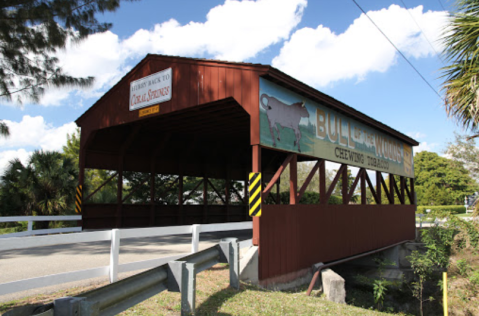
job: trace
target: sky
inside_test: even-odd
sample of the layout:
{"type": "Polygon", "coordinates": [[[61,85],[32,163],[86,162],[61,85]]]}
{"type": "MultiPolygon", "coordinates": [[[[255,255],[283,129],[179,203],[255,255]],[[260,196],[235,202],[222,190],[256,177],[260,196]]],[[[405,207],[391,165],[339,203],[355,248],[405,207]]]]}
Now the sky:
{"type": "Polygon", "coordinates": [[[61,150],[66,141],[66,135],[75,131],[75,121],[122,77],[149,53],[268,64],[373,118],[417,140],[420,144],[414,151],[427,150],[443,154],[448,142],[454,141],[454,132],[465,133],[452,119],[447,118],[441,98],[441,68],[446,65],[441,59],[440,53],[443,49],[440,39],[448,19],[448,9],[452,10],[452,0],[356,0],[366,13],[408,59],[433,88],[430,88],[361,11],[352,0],[258,0],[254,1],[210,0],[180,0],[172,1],[143,0],[123,3],[117,11],[98,16],[99,20],[113,23],[113,27],[107,32],[92,35],[81,43],[68,45],[66,49],[56,53],[61,65],[68,74],[75,76],[95,76],[94,86],[84,90],[73,88],[48,89],[38,105],[26,102],[21,105],[0,100],[0,119],[9,125],[11,136],[0,140],[0,176],[10,160],[18,158],[25,163],[33,150],[61,150]]]}

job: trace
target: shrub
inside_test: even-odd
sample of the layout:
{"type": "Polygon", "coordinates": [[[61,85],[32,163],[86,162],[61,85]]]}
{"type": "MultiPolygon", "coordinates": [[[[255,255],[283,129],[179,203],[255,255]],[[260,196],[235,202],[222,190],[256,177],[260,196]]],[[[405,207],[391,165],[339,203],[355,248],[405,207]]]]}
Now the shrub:
{"type": "MultiPolygon", "coordinates": [[[[305,192],[298,204],[319,204],[319,193],[315,192],[305,192]]],[[[289,204],[289,200],[290,194],[289,192],[280,192],[280,198],[281,204],[289,204]]],[[[342,197],[336,196],[331,196],[328,201],[328,204],[337,205],[342,204],[342,197]]],[[[265,202],[265,204],[276,204],[275,199],[277,193],[271,192],[265,202]]]]}
{"type": "Polygon", "coordinates": [[[448,212],[454,214],[461,214],[466,213],[466,209],[464,206],[460,205],[446,205],[444,206],[417,206],[417,213],[420,214],[427,214],[426,210],[429,209],[431,210],[431,213],[440,212],[448,212]]]}

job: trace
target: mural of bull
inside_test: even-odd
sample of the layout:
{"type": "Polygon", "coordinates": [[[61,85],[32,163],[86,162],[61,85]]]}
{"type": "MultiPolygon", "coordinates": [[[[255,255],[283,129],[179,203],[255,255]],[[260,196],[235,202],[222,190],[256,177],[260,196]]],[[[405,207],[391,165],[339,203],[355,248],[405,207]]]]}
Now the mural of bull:
{"type": "Polygon", "coordinates": [[[276,131],[277,135],[277,140],[281,142],[280,135],[280,131],[277,125],[278,125],[282,128],[290,128],[294,131],[295,139],[293,146],[297,145],[299,153],[301,151],[300,146],[301,132],[299,126],[301,118],[309,118],[309,114],[305,106],[304,102],[298,102],[288,105],[271,96],[263,93],[260,97],[260,104],[266,111],[271,135],[273,142],[273,146],[276,147],[276,142],[273,127],[276,131]]]}

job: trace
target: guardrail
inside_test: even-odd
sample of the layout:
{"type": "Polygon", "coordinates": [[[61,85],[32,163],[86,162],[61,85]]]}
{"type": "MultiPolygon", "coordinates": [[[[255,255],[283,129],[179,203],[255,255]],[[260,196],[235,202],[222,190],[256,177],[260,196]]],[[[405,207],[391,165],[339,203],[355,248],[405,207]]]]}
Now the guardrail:
{"type": "Polygon", "coordinates": [[[27,230],[20,232],[1,235],[0,234],[0,238],[7,238],[27,236],[38,235],[52,234],[57,233],[80,232],[82,231],[82,227],[71,227],[61,228],[47,229],[33,230],[33,222],[44,221],[77,221],[82,219],[82,215],[72,215],[70,216],[26,216],[4,217],[0,217],[0,223],[5,222],[28,222],[27,230]]]}
{"type": "MultiPolygon", "coordinates": [[[[61,235],[42,236],[36,237],[8,238],[3,239],[0,243],[0,251],[31,248],[45,246],[86,242],[111,241],[110,261],[110,265],[101,267],[64,273],[33,278],[0,284],[0,295],[8,294],[26,290],[104,276],[108,276],[111,283],[118,281],[118,273],[133,271],[143,269],[148,269],[165,264],[170,261],[175,260],[188,254],[184,253],[173,256],[134,262],[119,265],[119,260],[120,240],[128,238],[153,237],[190,234],[192,235],[192,247],[191,253],[197,252],[199,245],[199,234],[202,232],[210,232],[252,229],[252,222],[239,222],[237,223],[194,225],[182,226],[147,228],[131,229],[114,229],[110,231],[89,232],[61,235]]],[[[251,245],[251,240],[240,242],[242,248],[251,245]]]]}
{"type": "Polygon", "coordinates": [[[229,263],[230,277],[230,286],[239,290],[239,245],[236,238],[226,238],[215,246],[182,258],[178,261],[171,261],[158,267],[130,277],[117,282],[76,296],[57,299],[52,303],[38,306],[30,306],[21,310],[17,309],[7,312],[4,316],[13,315],[39,315],[46,316],[50,315],[75,316],[92,316],[115,315],[165,290],[181,293],[181,315],[190,315],[195,313],[196,274],[201,272],[219,263],[229,263]]]}

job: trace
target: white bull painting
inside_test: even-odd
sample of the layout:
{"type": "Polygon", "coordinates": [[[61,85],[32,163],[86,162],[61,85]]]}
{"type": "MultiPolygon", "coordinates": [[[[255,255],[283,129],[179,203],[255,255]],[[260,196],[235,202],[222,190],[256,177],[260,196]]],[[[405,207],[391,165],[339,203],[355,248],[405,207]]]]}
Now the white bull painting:
{"type": "Polygon", "coordinates": [[[260,104],[266,111],[269,124],[269,128],[273,142],[273,146],[276,147],[276,138],[273,130],[276,130],[277,136],[277,140],[281,142],[280,129],[278,129],[278,125],[282,128],[291,128],[295,134],[295,138],[293,146],[297,146],[299,152],[301,152],[300,144],[300,140],[302,136],[299,125],[302,118],[309,118],[309,114],[303,101],[297,102],[289,105],[280,101],[276,98],[264,93],[260,96],[260,104]]]}

